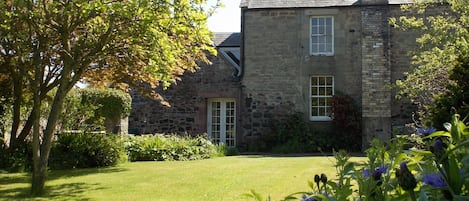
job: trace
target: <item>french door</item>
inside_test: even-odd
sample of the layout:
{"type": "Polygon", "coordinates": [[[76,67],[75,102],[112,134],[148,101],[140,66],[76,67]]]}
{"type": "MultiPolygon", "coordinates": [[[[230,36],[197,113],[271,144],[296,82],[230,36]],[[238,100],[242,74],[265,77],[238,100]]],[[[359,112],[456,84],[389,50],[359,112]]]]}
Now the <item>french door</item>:
{"type": "Polygon", "coordinates": [[[220,98],[214,99],[208,99],[207,116],[207,131],[210,138],[214,143],[218,144],[223,143],[230,147],[234,147],[236,144],[236,105],[234,99],[220,98]]]}

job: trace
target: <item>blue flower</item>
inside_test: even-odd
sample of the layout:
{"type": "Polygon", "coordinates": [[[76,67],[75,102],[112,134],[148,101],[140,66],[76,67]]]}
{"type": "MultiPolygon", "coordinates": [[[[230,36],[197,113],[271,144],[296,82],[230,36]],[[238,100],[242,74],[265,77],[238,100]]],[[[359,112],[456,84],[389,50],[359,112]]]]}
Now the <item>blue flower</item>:
{"type": "Polygon", "coordinates": [[[443,142],[439,139],[437,139],[434,144],[433,147],[435,151],[437,151],[443,149],[443,142]]]}
{"type": "Polygon", "coordinates": [[[417,133],[423,135],[429,135],[437,131],[436,130],[436,129],[432,127],[428,127],[430,128],[417,128],[417,133]]]}
{"type": "Polygon", "coordinates": [[[370,177],[370,170],[367,168],[365,168],[362,173],[362,176],[365,177],[370,177]]]}
{"type": "Polygon", "coordinates": [[[408,170],[407,166],[407,162],[401,162],[400,165],[400,169],[403,170],[408,170]]]}
{"type": "Polygon", "coordinates": [[[387,171],[388,167],[384,165],[381,166],[377,168],[373,171],[373,175],[372,175],[374,180],[380,180],[382,174],[383,174],[387,171]]]}
{"type": "Polygon", "coordinates": [[[309,197],[309,199],[307,195],[303,194],[302,197],[302,201],[316,201],[313,197],[309,197]]]}
{"type": "Polygon", "coordinates": [[[435,188],[443,188],[447,186],[447,185],[443,177],[440,173],[434,173],[430,174],[425,174],[424,177],[424,182],[425,184],[433,186],[435,188]]]}

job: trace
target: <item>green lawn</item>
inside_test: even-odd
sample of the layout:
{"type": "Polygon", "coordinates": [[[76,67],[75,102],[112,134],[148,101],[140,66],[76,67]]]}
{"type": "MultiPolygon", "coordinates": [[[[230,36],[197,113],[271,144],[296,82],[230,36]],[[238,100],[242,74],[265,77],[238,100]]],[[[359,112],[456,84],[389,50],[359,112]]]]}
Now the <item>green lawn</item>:
{"type": "Polygon", "coordinates": [[[0,173],[0,200],[117,200],[132,200],[197,201],[248,200],[241,194],[249,193],[252,188],[265,196],[270,194],[273,200],[278,200],[291,193],[308,190],[307,181],[312,179],[315,174],[325,173],[331,178],[335,176],[334,157],[286,157],[252,156],[237,156],[235,157],[225,157],[196,161],[170,162],[141,162],[127,163],[111,168],[65,170],[67,171],[52,171],[49,176],[49,180],[46,184],[48,193],[45,197],[36,199],[28,198],[30,175],[26,174],[8,174],[0,173]]]}

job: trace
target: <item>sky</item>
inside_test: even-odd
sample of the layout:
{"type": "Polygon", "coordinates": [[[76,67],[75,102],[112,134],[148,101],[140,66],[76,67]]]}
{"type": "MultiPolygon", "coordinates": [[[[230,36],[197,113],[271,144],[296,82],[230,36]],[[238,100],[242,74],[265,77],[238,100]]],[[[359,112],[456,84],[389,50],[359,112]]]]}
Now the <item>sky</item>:
{"type": "MultiPolygon", "coordinates": [[[[211,31],[216,32],[240,32],[240,10],[239,6],[241,0],[221,0],[225,7],[217,9],[215,14],[208,18],[208,27],[211,31]]],[[[209,2],[217,2],[214,0],[209,0],[209,2]]]]}

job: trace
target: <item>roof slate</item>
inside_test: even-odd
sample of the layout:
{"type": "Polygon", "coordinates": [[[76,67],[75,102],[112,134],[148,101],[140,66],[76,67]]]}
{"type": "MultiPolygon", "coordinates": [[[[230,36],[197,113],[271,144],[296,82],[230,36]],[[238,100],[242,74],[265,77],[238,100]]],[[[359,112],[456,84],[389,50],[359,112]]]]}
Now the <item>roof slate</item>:
{"type": "Polygon", "coordinates": [[[224,33],[218,32],[220,33],[215,33],[213,39],[214,45],[217,47],[239,47],[240,45],[240,34],[239,32],[235,32],[229,33],[231,32],[225,33],[224,33]]]}
{"type": "MultiPolygon", "coordinates": [[[[361,5],[361,0],[242,0],[240,6],[240,7],[244,7],[249,9],[262,8],[304,8],[327,7],[350,6],[357,6],[361,5]]],[[[412,3],[414,0],[389,0],[387,4],[405,4],[412,3]]]]}

